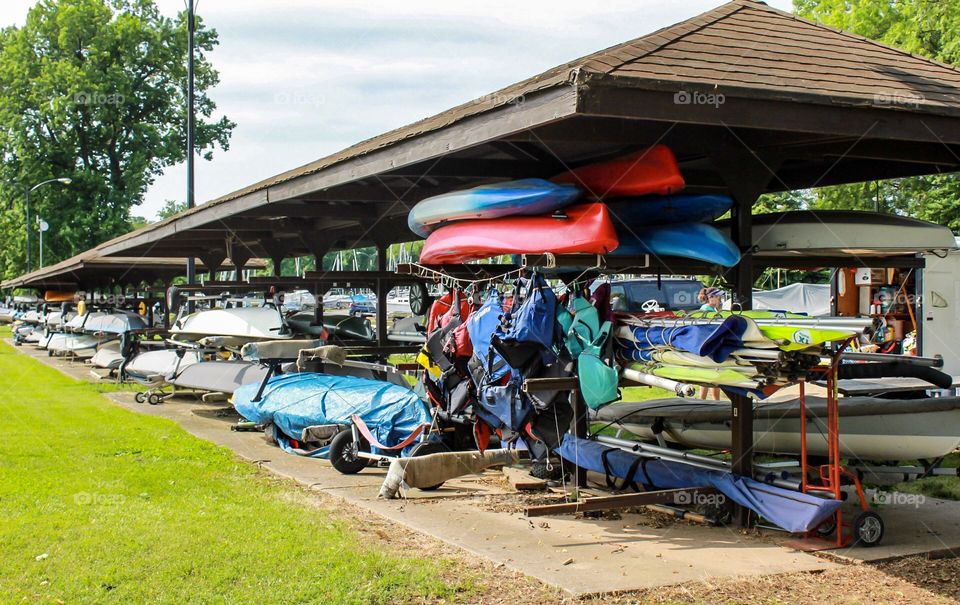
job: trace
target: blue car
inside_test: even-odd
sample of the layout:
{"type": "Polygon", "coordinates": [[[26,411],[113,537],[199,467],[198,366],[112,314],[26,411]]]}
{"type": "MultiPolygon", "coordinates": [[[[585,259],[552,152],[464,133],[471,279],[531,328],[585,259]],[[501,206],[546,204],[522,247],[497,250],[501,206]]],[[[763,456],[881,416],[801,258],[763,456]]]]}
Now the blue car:
{"type": "Polygon", "coordinates": [[[376,314],[376,307],[374,303],[370,301],[360,300],[355,300],[350,304],[349,311],[350,315],[376,314]]]}

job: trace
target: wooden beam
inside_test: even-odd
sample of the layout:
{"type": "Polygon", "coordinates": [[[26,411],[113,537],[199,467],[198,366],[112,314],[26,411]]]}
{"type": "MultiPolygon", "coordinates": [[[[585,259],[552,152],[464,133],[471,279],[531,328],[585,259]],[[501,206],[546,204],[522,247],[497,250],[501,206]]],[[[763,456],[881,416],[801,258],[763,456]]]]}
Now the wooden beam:
{"type": "Polygon", "coordinates": [[[525,516],[532,517],[566,514],[573,514],[581,512],[600,511],[632,508],[652,504],[677,504],[679,500],[692,501],[694,496],[717,493],[715,489],[710,487],[694,487],[692,488],[669,489],[629,494],[622,494],[584,498],[575,502],[531,506],[525,509],[525,516]]]}
{"type": "MultiPolygon", "coordinates": [[[[610,77],[606,83],[596,80],[582,90],[578,105],[578,114],[653,121],[658,121],[807,133],[834,136],[868,137],[874,139],[954,144],[960,144],[960,116],[938,115],[932,112],[917,112],[898,109],[882,109],[841,105],[835,100],[834,104],[824,104],[822,95],[783,94],[773,99],[775,92],[763,98],[755,91],[747,89],[683,86],[683,90],[725,95],[721,104],[676,104],[674,97],[680,87],[674,82],[652,83],[645,89],[614,84],[617,79],[610,77]]],[[[885,178],[879,174],[874,178],[885,178]]]]}

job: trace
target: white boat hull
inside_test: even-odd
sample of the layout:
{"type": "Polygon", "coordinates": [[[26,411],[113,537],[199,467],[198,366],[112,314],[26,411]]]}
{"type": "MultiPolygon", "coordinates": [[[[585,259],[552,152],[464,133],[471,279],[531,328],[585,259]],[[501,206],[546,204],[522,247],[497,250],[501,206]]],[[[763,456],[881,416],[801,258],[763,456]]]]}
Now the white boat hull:
{"type": "Polygon", "coordinates": [[[276,309],[268,307],[245,307],[241,308],[207,310],[194,313],[181,318],[172,326],[170,332],[175,338],[190,340],[211,336],[222,336],[251,340],[272,340],[289,338],[292,336],[285,328],[282,317],[276,309]]]}
{"type": "Polygon", "coordinates": [[[143,352],[136,356],[125,366],[123,371],[133,379],[152,382],[167,381],[186,368],[201,361],[199,354],[195,351],[190,350],[184,351],[182,357],[178,355],[176,350],[168,349],[143,352]]]}
{"type": "MultiPolygon", "coordinates": [[[[848,398],[867,403],[858,410],[845,410],[841,399],[840,446],[842,457],[867,461],[899,461],[936,458],[950,453],[960,446],[960,400],[952,398],[895,401],[864,398],[848,398]]],[[[661,406],[649,415],[627,417],[617,425],[647,442],[657,439],[652,426],[659,413],[663,423],[662,437],[667,441],[690,448],[725,450],[731,448],[731,420],[729,403],[701,402],[686,400],[660,400],[638,404],[613,404],[597,413],[597,422],[609,421],[623,413],[623,405],[661,406]],[[669,405],[670,401],[682,402],[685,409],[669,405]],[[699,405],[703,411],[690,409],[699,405]]],[[[776,414],[757,412],[754,421],[754,442],[756,452],[795,455],[800,453],[800,420],[797,407],[792,418],[779,411],[791,406],[789,404],[776,404],[776,414]]],[[[807,450],[810,455],[827,456],[827,443],[826,414],[812,403],[807,420],[807,450]]]]}

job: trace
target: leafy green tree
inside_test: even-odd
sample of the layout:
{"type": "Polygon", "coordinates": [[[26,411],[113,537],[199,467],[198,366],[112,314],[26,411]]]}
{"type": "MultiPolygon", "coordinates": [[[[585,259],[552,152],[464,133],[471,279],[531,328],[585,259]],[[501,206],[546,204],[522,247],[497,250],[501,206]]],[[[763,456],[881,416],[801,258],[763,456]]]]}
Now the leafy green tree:
{"type": "MultiPolygon", "coordinates": [[[[912,53],[960,66],[960,0],[794,0],[795,13],[800,16],[891,45],[912,53]]],[[[960,229],[960,177],[956,174],[918,177],[822,188],[816,191],[812,206],[817,208],[871,210],[902,213],[948,226],[955,230],[960,229]]]]}
{"type": "MultiPolygon", "coordinates": [[[[0,194],[6,203],[0,221],[0,272],[6,276],[20,273],[25,266],[23,187],[56,177],[71,177],[72,185],[39,188],[31,198],[36,211],[56,226],[45,254],[52,263],[131,229],[131,209],[141,202],[146,189],[165,168],[186,159],[186,31],[185,12],[172,19],[161,15],[152,0],[40,0],[29,12],[24,27],[10,27],[0,31],[0,194]]],[[[218,43],[217,32],[198,21],[196,36],[196,149],[207,160],[216,147],[226,149],[234,124],[225,117],[212,118],[216,106],[206,92],[218,83],[218,76],[207,56],[218,43]]]]}
{"type": "Polygon", "coordinates": [[[163,220],[187,210],[187,203],[167,199],[164,205],[157,213],[158,220],[163,220]]]}

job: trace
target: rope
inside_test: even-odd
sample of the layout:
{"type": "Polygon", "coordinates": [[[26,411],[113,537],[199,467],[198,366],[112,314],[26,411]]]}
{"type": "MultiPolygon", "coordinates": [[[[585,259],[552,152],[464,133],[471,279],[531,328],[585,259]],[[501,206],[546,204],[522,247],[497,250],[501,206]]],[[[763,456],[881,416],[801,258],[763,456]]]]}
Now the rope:
{"type": "Polygon", "coordinates": [[[428,278],[440,283],[451,287],[458,286],[462,287],[497,281],[508,281],[512,276],[520,277],[528,269],[522,268],[513,270],[497,275],[489,277],[475,279],[455,278],[441,271],[436,270],[417,263],[411,263],[410,265],[416,268],[418,277],[428,278]]]}

